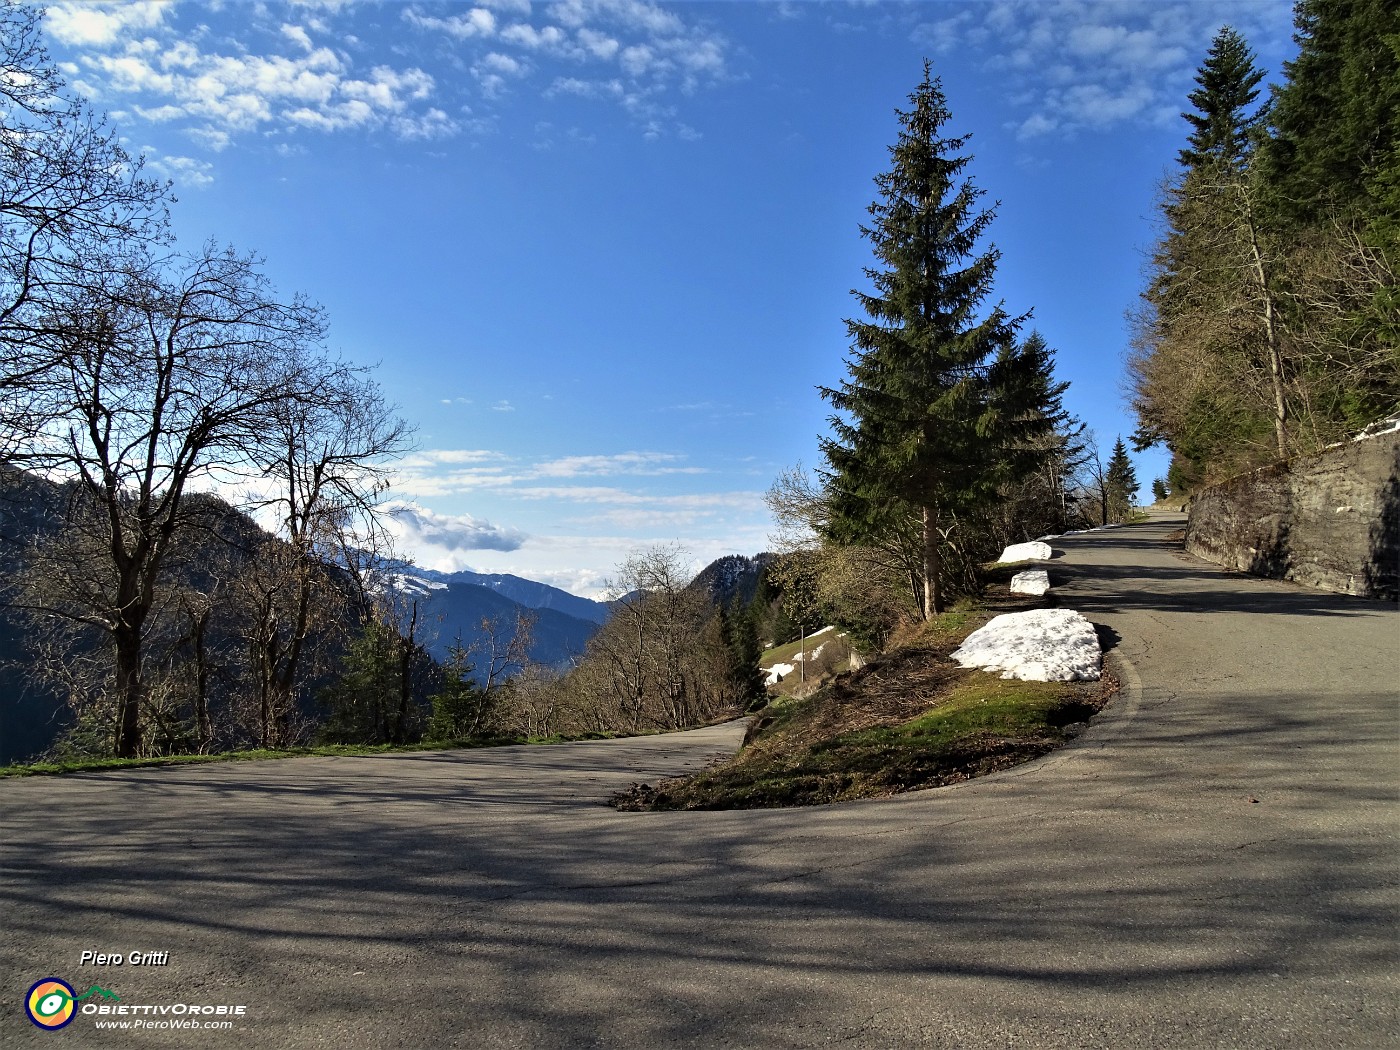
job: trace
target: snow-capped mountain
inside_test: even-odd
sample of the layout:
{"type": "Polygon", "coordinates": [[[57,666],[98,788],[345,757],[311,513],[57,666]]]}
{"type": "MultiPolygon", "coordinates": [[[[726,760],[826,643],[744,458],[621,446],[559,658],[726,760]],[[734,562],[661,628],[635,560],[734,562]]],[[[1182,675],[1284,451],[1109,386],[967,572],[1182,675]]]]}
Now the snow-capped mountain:
{"type": "Polygon", "coordinates": [[[485,574],[468,571],[445,573],[404,564],[399,573],[401,587],[425,594],[455,584],[468,584],[487,588],[520,605],[534,609],[551,609],[575,618],[601,625],[608,617],[608,608],[606,604],[572,594],[555,587],[509,574],[485,574]]]}

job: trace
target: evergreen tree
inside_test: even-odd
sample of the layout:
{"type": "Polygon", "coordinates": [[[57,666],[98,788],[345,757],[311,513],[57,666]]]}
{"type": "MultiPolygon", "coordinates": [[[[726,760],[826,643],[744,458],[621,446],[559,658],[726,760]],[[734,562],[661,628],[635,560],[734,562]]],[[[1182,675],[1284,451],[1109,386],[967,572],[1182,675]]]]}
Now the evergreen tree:
{"type": "Polygon", "coordinates": [[[1187,148],[1179,152],[1178,159],[1182,167],[1189,170],[1210,163],[1220,164],[1237,171],[1242,169],[1251,150],[1251,136],[1257,120],[1250,114],[1264,73],[1254,66],[1254,56],[1243,37],[1230,26],[1224,26],[1217,32],[1206,59],[1195,78],[1198,88],[1187,97],[1196,111],[1181,114],[1193,128],[1187,148]]]}
{"type": "Polygon", "coordinates": [[[999,303],[979,321],[978,310],[990,294],[999,253],[993,246],[976,254],[995,209],[977,210],[982,191],[961,176],[972,157],[962,152],[968,136],[944,137],[943,128],[950,116],[941,84],[925,63],[924,78],[910,98],[911,110],[896,111],[901,129],[891,151],[892,168],[875,179],[881,197],[869,207],[872,223],[861,228],[879,265],[864,270],[875,292],[854,292],[868,319],[846,321],[853,344],[845,381],[820,393],[837,410],[830,420],[834,437],[821,442],[830,469],[824,476],[832,497],[828,538],[845,543],[870,543],[914,525],[921,531],[923,552],[919,602],[925,618],[945,608],[943,554],[953,523],[990,499],[1013,465],[1004,453],[1025,448],[1050,426],[1021,399],[1037,386],[1031,375],[1038,363],[1015,340],[1024,316],[1012,317],[999,303]]]}
{"type": "Polygon", "coordinates": [[[419,699],[424,681],[433,668],[432,659],[422,647],[400,633],[396,628],[374,617],[365,622],[362,635],[350,642],[339,678],[317,696],[328,714],[319,734],[324,743],[407,743],[416,737],[420,721],[419,699]]]}
{"type": "Polygon", "coordinates": [[[1163,441],[1170,446],[1183,474],[1196,475],[1199,465],[1252,456],[1285,455],[1289,411],[1278,305],[1277,244],[1260,220],[1256,203],[1258,181],[1252,173],[1260,115],[1255,104],[1262,75],[1243,39],[1230,27],[1221,28],[1196,76],[1197,89],[1189,96],[1195,111],[1182,114],[1193,130],[1178,158],[1183,170],[1169,182],[1162,207],[1167,228],[1154,254],[1152,275],[1137,322],[1134,352],[1129,366],[1139,427],[1133,443],[1140,448],[1163,441]]]}
{"type": "Polygon", "coordinates": [[[495,728],[494,724],[499,690],[488,692],[480,688],[472,678],[473,669],[468,651],[459,637],[448,650],[448,661],[442,670],[442,683],[439,691],[430,697],[431,711],[427,736],[434,740],[461,740],[483,735],[495,728]]]}
{"type": "Polygon", "coordinates": [[[329,743],[378,743],[388,740],[393,700],[398,691],[398,675],[397,632],[377,619],[368,619],[361,635],[350,643],[343,661],[342,671],[336,681],[322,690],[318,698],[328,714],[319,734],[321,741],[329,743]]]}
{"type": "Polygon", "coordinates": [[[1128,516],[1139,488],[1139,484],[1125,445],[1120,435],[1116,442],[1107,467],[1105,482],[1105,486],[1110,518],[1115,521],[1122,521],[1128,516]]]}
{"type": "MultiPolygon", "coordinates": [[[[1306,267],[1298,299],[1288,319],[1308,346],[1307,378],[1317,389],[1310,399],[1349,433],[1400,408],[1400,293],[1395,275],[1400,272],[1400,6],[1392,0],[1299,0],[1293,11],[1299,55],[1285,64],[1286,82],[1275,89],[1270,122],[1272,133],[1262,152],[1266,199],[1274,222],[1301,248],[1306,267]]],[[[1339,434],[1324,425],[1319,431],[1334,440],[1339,434]]]]}
{"type": "Polygon", "coordinates": [[[751,702],[764,697],[766,692],[765,677],[758,665],[762,654],[756,622],[750,608],[745,608],[737,599],[728,610],[721,609],[723,630],[729,664],[729,678],[741,702],[751,702]]]}
{"type": "Polygon", "coordinates": [[[1400,7],[1392,0],[1298,0],[1293,11],[1298,57],[1284,64],[1286,83],[1275,88],[1270,117],[1272,132],[1264,153],[1272,200],[1281,220],[1296,226],[1314,226],[1336,217],[1354,218],[1372,215],[1383,192],[1377,181],[1394,166],[1400,146],[1400,7]]]}

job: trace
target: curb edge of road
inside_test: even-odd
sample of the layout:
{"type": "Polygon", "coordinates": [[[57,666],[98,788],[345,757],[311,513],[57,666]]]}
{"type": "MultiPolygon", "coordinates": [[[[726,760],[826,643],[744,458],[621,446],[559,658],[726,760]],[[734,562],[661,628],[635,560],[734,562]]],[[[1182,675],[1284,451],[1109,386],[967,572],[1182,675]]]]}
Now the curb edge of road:
{"type": "Polygon", "coordinates": [[[990,789],[1049,768],[1069,759],[1081,751],[1106,747],[1116,742],[1126,734],[1140,713],[1142,692],[1141,680],[1132,662],[1115,650],[1103,654],[1104,665],[1118,680],[1119,688],[1110,701],[1079,736],[1028,762],[964,781],[897,795],[890,799],[860,800],[887,803],[895,800],[935,796],[947,797],[944,793],[990,789]]]}
{"type": "Polygon", "coordinates": [[[1141,707],[1142,689],[1141,679],[1135,667],[1129,659],[1115,649],[1104,654],[1104,667],[1112,673],[1119,683],[1119,688],[1104,710],[1117,716],[1105,720],[1098,725],[1091,724],[1076,744],[1088,737],[1090,743],[1100,740],[1106,742],[1121,736],[1136,719],[1141,707]]]}

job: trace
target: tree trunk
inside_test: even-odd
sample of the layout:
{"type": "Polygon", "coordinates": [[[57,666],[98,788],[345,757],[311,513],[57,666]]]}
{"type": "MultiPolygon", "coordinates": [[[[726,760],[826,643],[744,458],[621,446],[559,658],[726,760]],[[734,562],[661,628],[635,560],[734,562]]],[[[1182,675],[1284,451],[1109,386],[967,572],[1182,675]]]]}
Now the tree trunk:
{"type": "Polygon", "coordinates": [[[207,631],[212,609],[206,608],[196,614],[192,632],[192,641],[195,655],[196,669],[195,709],[198,745],[200,752],[206,751],[212,743],[212,728],[209,709],[209,659],[206,642],[207,631]]]}
{"type": "Polygon", "coordinates": [[[1286,460],[1288,452],[1287,434],[1288,410],[1284,384],[1284,373],[1278,325],[1264,257],[1259,242],[1257,226],[1247,192],[1242,188],[1246,223],[1248,228],[1252,266],[1262,306],[1261,317],[1266,340],[1272,389],[1274,425],[1277,453],[1280,460],[1286,460]]]}
{"type": "Polygon", "coordinates": [[[415,598],[411,604],[411,613],[406,635],[400,636],[399,701],[393,736],[394,743],[406,743],[412,687],[412,666],[415,646],[416,624],[418,612],[418,602],[415,598]]]}
{"type": "Polygon", "coordinates": [[[926,506],[922,508],[924,553],[923,558],[924,589],[923,616],[927,620],[945,611],[941,577],[941,556],[939,546],[940,539],[936,525],[936,511],[932,508],[926,506]]]}
{"type": "Polygon", "coordinates": [[[123,623],[114,632],[116,664],[116,685],[118,704],[118,722],[116,744],[116,757],[134,758],[139,756],[141,745],[140,706],[142,691],[141,671],[142,661],[140,627],[123,623]]]}

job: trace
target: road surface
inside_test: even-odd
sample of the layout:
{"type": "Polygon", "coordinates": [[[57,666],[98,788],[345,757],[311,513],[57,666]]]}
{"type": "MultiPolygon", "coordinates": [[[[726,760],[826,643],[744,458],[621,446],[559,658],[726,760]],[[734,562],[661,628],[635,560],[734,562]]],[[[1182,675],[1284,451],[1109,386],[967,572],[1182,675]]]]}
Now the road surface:
{"type": "Polygon", "coordinates": [[[665,737],[536,748],[244,763],[0,782],[0,1045],[280,1047],[971,1047],[1379,1047],[1397,1045],[1397,788],[1400,784],[1400,618],[1392,607],[1229,574],[1177,553],[1165,537],[1182,523],[1166,519],[1058,541],[1050,572],[1061,601],[1106,628],[1126,690],[1074,745],[1007,774],[896,799],[801,810],[727,813],[619,814],[598,803],[615,787],[697,766],[738,746],[739,725],[665,737]],[[100,1015],[79,1013],[66,1033],[40,1032],[22,1014],[24,990],[48,975],[118,993],[122,1006],[245,1006],[232,1031],[97,1030],[100,1015]],[[166,965],[79,966],[84,952],[169,952],[166,965]]]}

